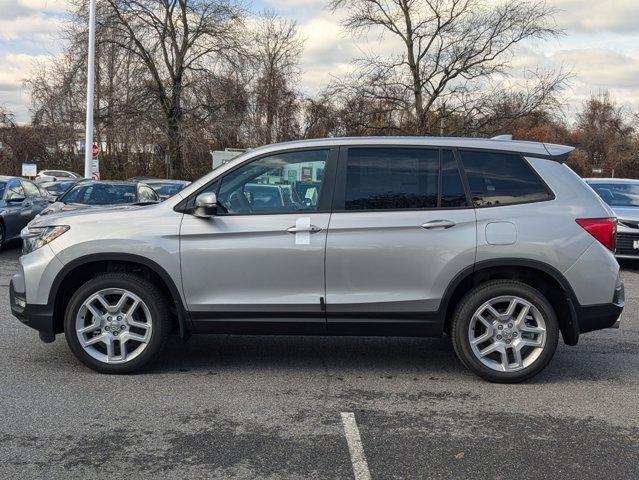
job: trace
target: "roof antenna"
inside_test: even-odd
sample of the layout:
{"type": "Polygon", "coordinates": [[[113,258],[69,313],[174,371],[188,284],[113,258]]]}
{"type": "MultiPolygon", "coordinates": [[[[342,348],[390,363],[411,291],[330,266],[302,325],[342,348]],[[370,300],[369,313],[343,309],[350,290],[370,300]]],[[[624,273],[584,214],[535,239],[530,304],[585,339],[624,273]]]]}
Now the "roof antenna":
{"type": "Polygon", "coordinates": [[[512,140],[513,137],[512,134],[501,134],[503,135],[498,135],[491,138],[493,140],[512,140]]]}

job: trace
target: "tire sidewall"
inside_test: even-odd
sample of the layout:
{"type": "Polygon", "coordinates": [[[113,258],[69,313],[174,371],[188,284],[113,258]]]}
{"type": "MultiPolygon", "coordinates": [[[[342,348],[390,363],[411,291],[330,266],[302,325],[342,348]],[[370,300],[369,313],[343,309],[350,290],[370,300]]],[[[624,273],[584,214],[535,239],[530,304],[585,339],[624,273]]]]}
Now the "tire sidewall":
{"type": "Polygon", "coordinates": [[[517,281],[494,281],[489,284],[483,285],[470,292],[461,302],[455,314],[452,334],[456,352],[464,364],[480,377],[490,381],[504,383],[514,383],[526,380],[537,374],[547,365],[554,355],[558,343],[559,331],[557,318],[553,308],[543,295],[537,290],[530,286],[517,281]],[[468,336],[468,329],[474,313],[483,303],[493,298],[505,295],[511,295],[520,297],[528,301],[536,307],[542,315],[546,324],[546,341],[542,353],[533,364],[521,370],[514,372],[501,372],[493,370],[486,366],[476,357],[471,348],[468,336]]]}
{"type": "Polygon", "coordinates": [[[169,330],[168,325],[166,302],[160,292],[149,282],[133,275],[121,274],[105,274],[92,279],[77,290],[70,300],[65,311],[64,326],[66,340],[73,353],[87,366],[101,373],[128,373],[141,369],[156,357],[164,345],[169,330]],[[76,317],[83,302],[91,295],[106,288],[122,288],[130,291],[140,297],[150,311],[152,324],[151,337],[147,346],[138,356],[128,362],[120,364],[107,364],[94,358],[84,350],[79,341],[76,331],[76,317]]]}

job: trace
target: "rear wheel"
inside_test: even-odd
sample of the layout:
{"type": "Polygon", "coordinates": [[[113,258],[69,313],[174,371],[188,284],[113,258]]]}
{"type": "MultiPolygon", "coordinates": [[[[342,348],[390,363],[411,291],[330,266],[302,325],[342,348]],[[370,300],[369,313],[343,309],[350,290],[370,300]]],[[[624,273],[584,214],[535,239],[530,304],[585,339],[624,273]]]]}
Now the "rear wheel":
{"type": "Polygon", "coordinates": [[[1,222],[0,225],[0,252],[3,248],[5,243],[5,229],[3,224],[1,222]]]}
{"type": "Polygon", "coordinates": [[[65,336],[71,349],[78,359],[94,370],[105,373],[127,373],[140,369],[156,358],[164,346],[171,327],[166,299],[154,285],[145,279],[126,273],[108,273],[100,275],[83,285],[72,297],[67,307],[65,318],[65,336]]]}
{"type": "Polygon", "coordinates": [[[521,282],[508,280],[496,280],[481,285],[470,291],[461,301],[454,315],[451,332],[454,347],[459,358],[469,369],[486,380],[503,383],[512,383],[524,381],[539,373],[548,363],[554,354],[558,341],[558,324],[554,310],[544,296],[532,287],[521,282]]]}

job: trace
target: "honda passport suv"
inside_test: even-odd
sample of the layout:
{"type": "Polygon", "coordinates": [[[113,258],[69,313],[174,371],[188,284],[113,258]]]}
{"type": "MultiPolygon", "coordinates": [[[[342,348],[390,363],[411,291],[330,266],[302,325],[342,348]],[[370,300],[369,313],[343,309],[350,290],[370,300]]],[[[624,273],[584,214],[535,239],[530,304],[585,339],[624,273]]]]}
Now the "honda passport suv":
{"type": "Polygon", "coordinates": [[[616,221],[609,207],[564,163],[573,148],[565,146],[498,139],[397,137],[389,138],[335,138],[284,143],[257,148],[220,167],[162,203],[56,214],[33,220],[22,233],[25,250],[10,284],[11,312],[25,324],[39,331],[43,342],[51,342],[61,333],[80,362],[102,373],[123,373],[138,370],[159,356],[171,331],[186,339],[195,333],[431,336],[449,335],[460,360],[477,375],[494,382],[519,382],[539,373],[551,360],[561,335],[565,344],[575,345],[582,333],[616,326],[624,304],[624,291],[614,254],[616,221]],[[298,202],[265,202],[255,193],[256,185],[277,185],[289,191],[314,192],[298,202]]]}

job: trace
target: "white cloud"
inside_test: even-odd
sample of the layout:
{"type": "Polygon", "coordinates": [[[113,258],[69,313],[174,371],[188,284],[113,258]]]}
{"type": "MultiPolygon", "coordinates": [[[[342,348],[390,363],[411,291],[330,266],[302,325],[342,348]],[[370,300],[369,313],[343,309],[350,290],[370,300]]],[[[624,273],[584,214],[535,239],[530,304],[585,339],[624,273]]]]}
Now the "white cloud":
{"type": "Polygon", "coordinates": [[[557,21],[561,27],[571,30],[587,32],[611,32],[618,33],[639,31],[639,23],[637,19],[639,15],[639,1],[635,0],[549,0],[548,5],[558,9],[557,21]]]}
{"type": "Polygon", "coordinates": [[[0,71],[0,105],[7,108],[16,115],[16,119],[20,122],[27,122],[29,119],[28,105],[29,101],[28,97],[23,87],[23,83],[36,64],[50,61],[52,57],[45,55],[11,54],[0,55],[0,64],[3,68],[0,71]]]}

